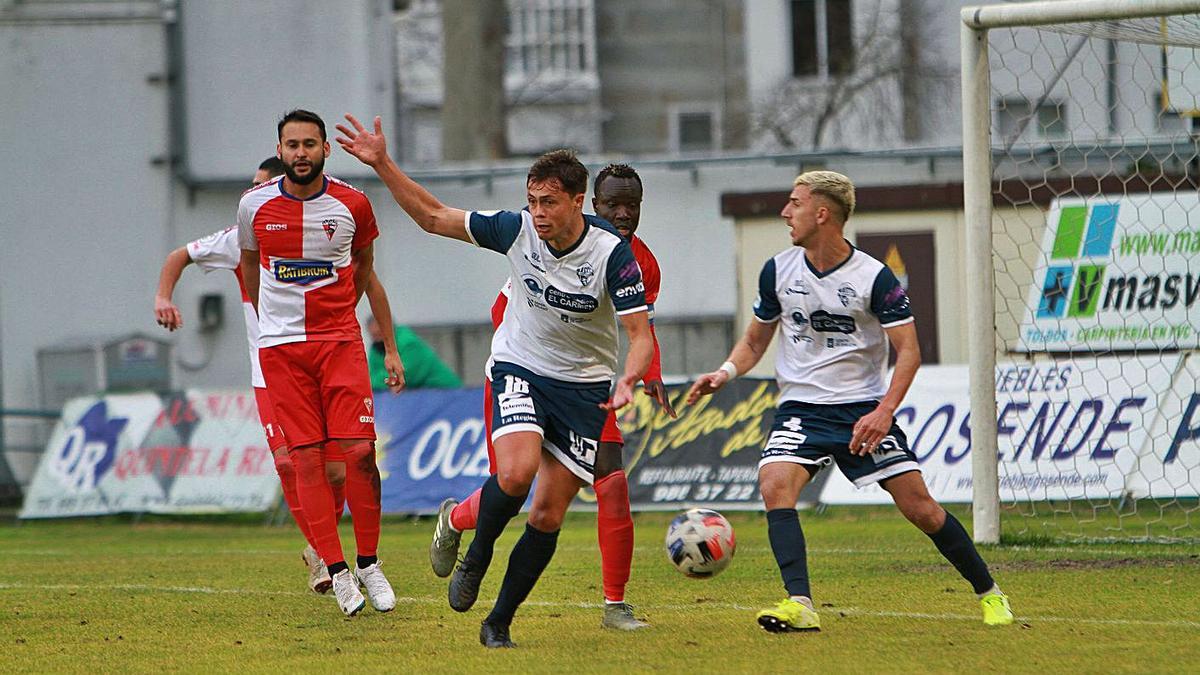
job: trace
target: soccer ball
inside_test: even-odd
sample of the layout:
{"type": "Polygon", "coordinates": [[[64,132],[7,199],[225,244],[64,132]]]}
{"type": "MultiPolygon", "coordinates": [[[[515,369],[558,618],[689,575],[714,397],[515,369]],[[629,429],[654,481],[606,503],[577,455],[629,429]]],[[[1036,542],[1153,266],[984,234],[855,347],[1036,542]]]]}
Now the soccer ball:
{"type": "Polygon", "coordinates": [[[691,509],[676,516],[669,525],[665,541],[668,557],[680,572],[691,578],[706,578],[714,576],[728,567],[735,551],[735,539],[732,527],[725,517],[715,511],[707,509],[691,509]]]}

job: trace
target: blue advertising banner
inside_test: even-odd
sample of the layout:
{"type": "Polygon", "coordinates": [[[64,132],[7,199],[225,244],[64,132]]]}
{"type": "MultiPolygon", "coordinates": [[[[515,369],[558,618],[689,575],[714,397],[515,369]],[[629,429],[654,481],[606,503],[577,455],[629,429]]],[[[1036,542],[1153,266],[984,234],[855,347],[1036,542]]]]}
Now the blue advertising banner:
{"type": "Polygon", "coordinates": [[[457,390],[418,390],[395,395],[376,391],[375,406],[376,411],[377,453],[382,482],[382,508],[384,513],[433,513],[445,497],[464,498],[481,485],[489,472],[482,410],[483,387],[457,390]]]}

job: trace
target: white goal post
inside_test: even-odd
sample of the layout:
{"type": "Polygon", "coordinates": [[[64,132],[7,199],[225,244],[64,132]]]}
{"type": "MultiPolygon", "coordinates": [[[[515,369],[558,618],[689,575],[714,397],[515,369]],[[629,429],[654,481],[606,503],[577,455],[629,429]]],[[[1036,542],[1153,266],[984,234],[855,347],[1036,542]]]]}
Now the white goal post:
{"type": "MultiPolygon", "coordinates": [[[[1000,491],[998,471],[997,403],[995,374],[997,365],[996,284],[993,255],[993,107],[988,35],[990,30],[1094,22],[1118,22],[1124,20],[1154,18],[1165,17],[1200,13],[1200,0],[1072,0],[1010,3],[968,7],[961,10],[961,67],[963,130],[963,174],[966,247],[967,301],[971,316],[967,332],[969,350],[974,539],[982,544],[1000,542],[1000,491]]],[[[1027,121],[1021,123],[1013,137],[1020,135],[1027,121]]],[[[1047,79],[1046,91],[1058,82],[1047,79]]],[[[1164,78],[1163,95],[1165,100],[1167,86],[1164,78]]]]}

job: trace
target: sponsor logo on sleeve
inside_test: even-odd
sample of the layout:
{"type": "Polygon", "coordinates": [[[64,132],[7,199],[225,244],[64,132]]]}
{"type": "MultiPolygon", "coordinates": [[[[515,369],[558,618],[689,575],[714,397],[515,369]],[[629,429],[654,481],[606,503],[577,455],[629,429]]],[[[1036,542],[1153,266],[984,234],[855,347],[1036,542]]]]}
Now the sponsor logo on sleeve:
{"type": "Polygon", "coordinates": [[[332,262],[307,260],[275,260],[273,266],[274,277],[280,282],[305,286],[323,279],[334,277],[335,273],[332,262]]]}
{"type": "Polygon", "coordinates": [[[644,283],[639,281],[636,285],[628,286],[617,289],[615,294],[617,298],[623,299],[635,296],[639,293],[644,293],[644,283]]]}
{"type": "Polygon", "coordinates": [[[264,227],[266,231],[286,231],[288,228],[287,224],[281,223],[267,223],[264,227]]]}

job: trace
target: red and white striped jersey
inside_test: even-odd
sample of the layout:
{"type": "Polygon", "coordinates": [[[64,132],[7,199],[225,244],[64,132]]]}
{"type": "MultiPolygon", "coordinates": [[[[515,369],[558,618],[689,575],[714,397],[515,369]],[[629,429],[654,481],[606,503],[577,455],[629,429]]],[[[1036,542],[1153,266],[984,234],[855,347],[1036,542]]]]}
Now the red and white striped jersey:
{"type": "Polygon", "coordinates": [[[340,341],[361,340],[360,328],[354,311],[356,300],[351,253],[366,247],[379,235],[377,225],[370,202],[362,192],[335,178],[324,176],[324,188],[312,197],[302,200],[285,193],[281,176],[251,189],[242,196],[238,211],[239,248],[258,251],[261,266],[258,313],[260,347],[303,341],[340,341]]]}
{"type": "Polygon", "coordinates": [[[240,270],[240,249],[238,243],[238,231],[234,225],[226,229],[188,243],[186,249],[191,260],[207,273],[216,270],[230,270],[236,275],[241,296],[250,356],[252,387],[264,388],[265,384],[258,358],[258,319],[247,294],[240,270]]]}

